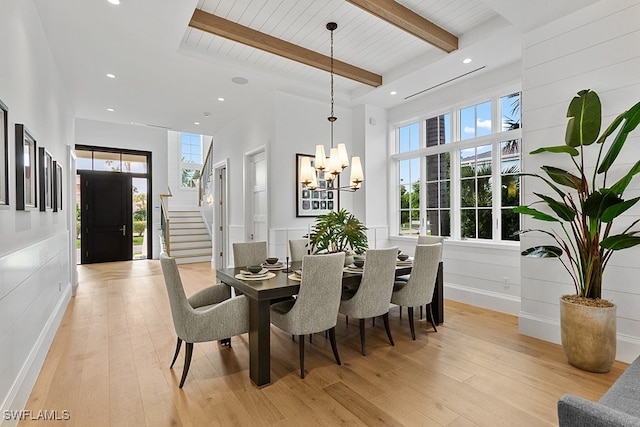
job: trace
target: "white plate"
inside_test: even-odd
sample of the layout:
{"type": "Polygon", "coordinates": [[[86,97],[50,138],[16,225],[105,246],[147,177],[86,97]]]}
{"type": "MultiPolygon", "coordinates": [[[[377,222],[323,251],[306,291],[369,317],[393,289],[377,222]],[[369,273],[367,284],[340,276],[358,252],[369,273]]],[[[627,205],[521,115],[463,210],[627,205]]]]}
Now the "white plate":
{"type": "Polygon", "coordinates": [[[280,268],[284,266],[284,263],[280,262],[276,262],[275,264],[271,264],[264,262],[260,265],[265,268],[280,268]]]}
{"type": "Polygon", "coordinates": [[[235,278],[242,280],[252,281],[253,280],[257,281],[260,280],[267,280],[272,278],[276,276],[275,273],[270,272],[266,272],[268,273],[258,275],[254,274],[248,274],[250,275],[246,276],[243,274],[237,274],[236,273],[235,278]]]}

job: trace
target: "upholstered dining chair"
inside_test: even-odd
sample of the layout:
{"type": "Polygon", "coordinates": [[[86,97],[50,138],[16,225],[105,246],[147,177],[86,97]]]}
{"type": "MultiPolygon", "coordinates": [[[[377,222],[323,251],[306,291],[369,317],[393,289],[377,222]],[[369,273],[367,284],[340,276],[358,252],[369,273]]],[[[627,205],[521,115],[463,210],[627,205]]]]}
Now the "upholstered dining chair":
{"type": "Polygon", "coordinates": [[[254,265],[259,265],[264,262],[267,257],[267,241],[259,241],[257,242],[233,243],[234,267],[244,267],[254,265]]]}
{"type": "Polygon", "coordinates": [[[328,331],[333,352],[337,364],[341,365],[335,338],[335,329],[340,302],[344,259],[344,252],[339,253],[313,256],[305,255],[302,260],[302,276],[299,293],[296,299],[281,302],[271,305],[271,323],[283,330],[299,337],[300,377],[305,378],[304,365],[304,336],[319,332],[328,331]]]}
{"type": "Polygon", "coordinates": [[[360,326],[361,349],[362,355],[366,355],[365,334],[365,319],[383,316],[384,325],[390,344],[394,345],[389,326],[388,314],[392,290],[394,283],[396,259],[398,252],[397,247],[383,249],[369,249],[366,253],[366,261],[364,265],[362,279],[360,285],[357,289],[347,289],[343,291],[339,312],[347,316],[358,318],[360,326]]]}
{"type": "Polygon", "coordinates": [[[169,299],[174,326],[177,336],[176,350],[170,368],[172,368],[179,354],[183,340],[186,344],[185,358],[182,376],[180,381],[179,388],[183,387],[190,365],[194,343],[221,340],[228,340],[228,346],[231,346],[230,337],[249,332],[249,317],[248,302],[245,296],[230,298],[230,288],[222,284],[213,285],[198,292],[187,299],[175,260],[163,252],[160,256],[161,265],[169,299]]]}
{"type": "Polygon", "coordinates": [[[391,303],[396,305],[408,307],[408,315],[411,335],[413,340],[416,339],[413,314],[413,307],[418,307],[426,306],[428,310],[433,328],[437,331],[431,307],[438,267],[441,258],[442,250],[442,243],[423,245],[419,244],[416,246],[412,269],[410,276],[408,281],[395,281],[391,298],[391,303]]]}
{"type": "Polygon", "coordinates": [[[307,246],[310,240],[306,239],[293,239],[288,242],[289,246],[290,260],[292,262],[298,261],[302,261],[303,256],[311,254],[307,246]]]}

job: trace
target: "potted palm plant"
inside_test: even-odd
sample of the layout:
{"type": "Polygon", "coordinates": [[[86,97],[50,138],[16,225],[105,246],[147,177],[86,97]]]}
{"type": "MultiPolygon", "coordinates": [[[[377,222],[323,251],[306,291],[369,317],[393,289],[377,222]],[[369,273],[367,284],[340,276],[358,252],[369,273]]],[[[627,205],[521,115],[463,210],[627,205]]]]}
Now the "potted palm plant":
{"type": "MultiPolygon", "coordinates": [[[[579,92],[570,103],[567,112],[568,119],[564,145],[539,148],[530,154],[547,153],[553,155],[569,155],[575,169],[571,172],[554,166],[540,166],[545,175],[521,174],[538,178],[548,185],[551,195],[534,193],[538,200],[529,206],[519,206],[513,211],[558,225],[550,230],[538,229],[524,230],[520,233],[536,231],[549,236],[558,244],[533,247],[521,252],[525,256],[558,258],[573,280],[576,295],[563,295],[560,302],[561,337],[564,351],[570,363],[579,368],[594,372],[609,372],[615,358],[616,348],[616,308],[613,303],[602,299],[602,283],[604,270],[614,252],[640,244],[639,230],[635,228],[640,219],[636,219],[629,225],[614,228],[614,221],[637,203],[640,196],[626,200],[622,197],[634,176],[640,172],[640,161],[636,162],[627,173],[613,183],[609,182],[609,175],[629,135],[640,123],[640,102],[621,114],[601,133],[601,103],[597,93],[587,89],[579,92]],[[545,211],[534,208],[535,203],[546,207],[545,211]],[[610,145],[604,142],[615,133],[610,145]]],[[[616,169],[615,176],[620,176],[616,169]]]]}
{"type": "MultiPolygon", "coordinates": [[[[318,216],[309,236],[310,243],[314,253],[330,252],[338,252],[343,251],[347,252],[347,256],[352,256],[351,251],[359,254],[363,253],[368,247],[366,231],[367,229],[363,223],[351,213],[344,209],[340,209],[338,212],[334,211],[324,214],[318,216]]],[[[351,262],[352,258],[349,261],[345,260],[345,265],[351,262]]]]}

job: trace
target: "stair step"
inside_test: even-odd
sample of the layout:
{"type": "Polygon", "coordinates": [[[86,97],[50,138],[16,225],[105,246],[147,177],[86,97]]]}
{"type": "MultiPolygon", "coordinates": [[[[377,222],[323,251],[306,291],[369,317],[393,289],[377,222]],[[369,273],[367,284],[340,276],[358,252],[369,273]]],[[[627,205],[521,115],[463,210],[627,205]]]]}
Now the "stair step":
{"type": "Polygon", "coordinates": [[[195,249],[211,249],[211,240],[186,241],[182,241],[176,242],[172,240],[170,246],[172,252],[176,250],[195,249]]]}
{"type": "Polygon", "coordinates": [[[185,242],[212,242],[208,234],[209,233],[195,233],[193,234],[172,234],[170,237],[170,243],[185,242]]]}
{"type": "Polygon", "coordinates": [[[211,248],[206,249],[202,248],[188,249],[174,249],[172,246],[170,249],[171,257],[179,258],[180,257],[185,258],[183,257],[206,256],[211,257],[212,253],[211,248]]]}

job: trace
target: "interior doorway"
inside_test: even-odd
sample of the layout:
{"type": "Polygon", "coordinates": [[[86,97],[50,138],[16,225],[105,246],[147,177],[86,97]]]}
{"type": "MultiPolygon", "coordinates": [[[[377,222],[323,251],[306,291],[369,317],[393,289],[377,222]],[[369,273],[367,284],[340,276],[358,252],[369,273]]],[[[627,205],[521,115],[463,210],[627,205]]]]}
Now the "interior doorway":
{"type": "Polygon", "coordinates": [[[267,183],[267,159],[265,148],[262,147],[245,155],[246,163],[247,187],[246,192],[247,198],[246,202],[247,222],[247,241],[267,241],[267,222],[268,206],[267,183]]]}

